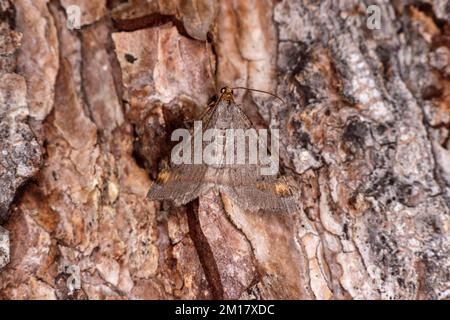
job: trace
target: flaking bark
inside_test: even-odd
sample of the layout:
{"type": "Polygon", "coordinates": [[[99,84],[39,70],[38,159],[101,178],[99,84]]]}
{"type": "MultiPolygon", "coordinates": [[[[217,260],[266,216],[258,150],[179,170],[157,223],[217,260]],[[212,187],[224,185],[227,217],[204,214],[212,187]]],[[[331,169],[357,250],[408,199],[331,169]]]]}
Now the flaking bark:
{"type": "Polygon", "coordinates": [[[343,1],[251,0],[132,1],[0,0],[0,251],[0,298],[93,299],[123,298],[172,299],[238,298],[252,299],[448,299],[450,176],[450,1],[343,1]],[[257,128],[278,128],[281,133],[281,171],[295,188],[299,211],[292,215],[274,215],[245,212],[225,196],[211,192],[187,206],[175,208],[166,202],[152,202],[145,198],[152,182],[170,159],[170,132],[199,115],[217,89],[216,85],[244,86],[276,93],[287,102],[282,105],[270,96],[253,92],[237,91],[237,101],[257,128]],[[73,3],[83,10],[80,30],[69,31],[65,9],[73,3]],[[367,29],[367,5],[376,4],[381,11],[381,30],[367,29]],[[79,266],[82,287],[71,292],[66,283],[72,275],[65,266],[79,266]]]}

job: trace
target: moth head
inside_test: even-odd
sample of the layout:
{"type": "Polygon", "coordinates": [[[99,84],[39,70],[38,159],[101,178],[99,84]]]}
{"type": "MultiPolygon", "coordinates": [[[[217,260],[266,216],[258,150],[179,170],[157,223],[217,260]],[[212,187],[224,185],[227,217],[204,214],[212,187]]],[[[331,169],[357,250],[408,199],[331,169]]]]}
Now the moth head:
{"type": "Polygon", "coordinates": [[[228,101],[232,101],[233,99],[233,89],[229,87],[222,87],[220,91],[221,95],[221,99],[228,101]]]}

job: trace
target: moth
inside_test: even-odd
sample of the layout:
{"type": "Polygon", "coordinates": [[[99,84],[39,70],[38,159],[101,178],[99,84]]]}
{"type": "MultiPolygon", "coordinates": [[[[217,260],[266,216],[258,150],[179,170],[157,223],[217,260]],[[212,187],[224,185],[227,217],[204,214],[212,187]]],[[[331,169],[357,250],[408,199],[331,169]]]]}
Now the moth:
{"type": "MultiPolygon", "coordinates": [[[[273,165],[273,158],[269,157],[263,158],[251,159],[250,149],[246,152],[244,161],[229,161],[229,155],[225,151],[237,152],[238,147],[218,141],[217,135],[212,142],[201,141],[201,147],[205,150],[211,146],[216,147],[216,161],[211,163],[200,162],[194,163],[183,163],[175,165],[171,168],[162,170],[148,192],[148,199],[153,200],[172,200],[176,206],[184,205],[211,190],[215,190],[227,196],[239,207],[245,210],[254,211],[289,213],[294,212],[296,208],[292,190],[283,177],[279,177],[277,172],[273,174],[267,174],[267,168],[273,165]]],[[[235,103],[233,89],[229,87],[223,87],[220,92],[219,98],[207,107],[201,118],[202,127],[200,133],[204,134],[213,131],[221,132],[233,130],[255,133],[256,131],[248,118],[239,106],[235,103]]],[[[194,145],[188,140],[183,150],[187,153],[195,153],[199,147],[194,145]]],[[[259,138],[259,151],[268,151],[267,145],[259,138]]]]}

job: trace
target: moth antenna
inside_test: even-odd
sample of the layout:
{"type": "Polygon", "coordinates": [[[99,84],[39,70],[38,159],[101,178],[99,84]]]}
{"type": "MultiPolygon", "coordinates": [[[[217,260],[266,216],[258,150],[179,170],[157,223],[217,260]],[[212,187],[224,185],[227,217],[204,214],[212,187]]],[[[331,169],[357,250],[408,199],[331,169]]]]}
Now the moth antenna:
{"type": "Polygon", "coordinates": [[[277,95],[270,92],[265,91],[251,88],[243,87],[234,87],[231,89],[243,89],[247,90],[252,91],[263,93],[270,95],[280,100],[283,104],[287,104],[286,103],[282,98],[277,95]]]}

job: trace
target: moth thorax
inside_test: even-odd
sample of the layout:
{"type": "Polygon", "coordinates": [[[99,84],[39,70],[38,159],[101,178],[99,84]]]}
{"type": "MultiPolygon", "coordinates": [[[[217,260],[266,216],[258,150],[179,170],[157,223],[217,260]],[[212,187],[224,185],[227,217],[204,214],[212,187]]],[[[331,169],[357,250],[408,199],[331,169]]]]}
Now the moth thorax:
{"type": "Polygon", "coordinates": [[[230,102],[234,101],[233,90],[232,88],[228,87],[223,87],[221,90],[221,100],[222,100],[226,101],[230,103],[230,102]]]}

